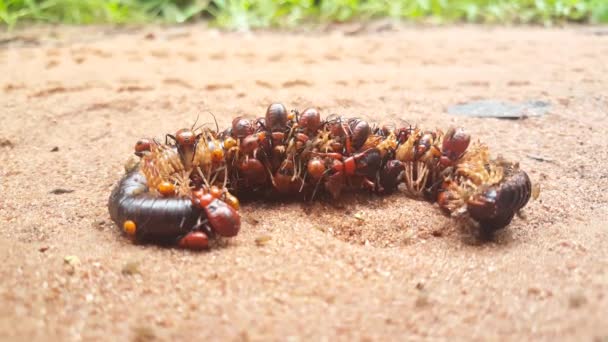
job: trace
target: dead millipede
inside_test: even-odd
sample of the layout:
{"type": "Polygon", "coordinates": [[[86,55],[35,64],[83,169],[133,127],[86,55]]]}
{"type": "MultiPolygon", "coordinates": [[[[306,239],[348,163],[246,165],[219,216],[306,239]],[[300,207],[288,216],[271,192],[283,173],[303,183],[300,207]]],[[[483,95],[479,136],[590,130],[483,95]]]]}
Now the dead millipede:
{"type": "Polygon", "coordinates": [[[170,242],[191,250],[208,248],[209,239],[217,236],[230,237],[237,235],[240,228],[239,202],[236,196],[298,196],[304,199],[311,199],[324,192],[337,199],[344,191],[359,189],[385,194],[401,190],[409,196],[435,202],[450,215],[469,220],[488,233],[506,227],[517,212],[527,204],[532,192],[530,178],[516,163],[490,158],[487,146],[477,142],[471,144],[470,136],[461,128],[451,128],[447,132],[423,130],[416,127],[378,127],[358,118],[346,118],[332,114],[323,121],[317,108],[288,112],[282,104],[274,103],[269,106],[264,117],[253,120],[236,117],[229,128],[221,132],[207,128],[180,129],[175,135],[168,134],[164,143],[153,139],[140,139],[135,146],[135,153],[140,159],[136,167],[127,173],[112,192],[109,202],[110,217],[137,241],[170,242]]]}

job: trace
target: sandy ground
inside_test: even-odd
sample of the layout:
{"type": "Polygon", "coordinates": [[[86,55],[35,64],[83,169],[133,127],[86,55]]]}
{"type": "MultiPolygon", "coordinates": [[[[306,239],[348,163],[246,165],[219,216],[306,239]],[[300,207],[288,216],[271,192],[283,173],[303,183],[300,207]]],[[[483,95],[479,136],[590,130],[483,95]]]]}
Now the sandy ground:
{"type": "Polygon", "coordinates": [[[608,36],[593,28],[542,29],[530,28],[407,28],[376,32],[293,34],[278,33],[228,34],[195,26],[130,30],[57,28],[19,31],[1,36],[0,60],[0,340],[138,340],[200,337],[226,340],[431,339],[608,341],[608,182],[606,133],[608,129],[608,36]],[[272,101],[283,101],[290,109],[316,105],[326,114],[334,112],[363,117],[375,122],[406,122],[429,128],[462,125],[496,152],[517,161],[543,189],[540,196],[494,242],[476,243],[432,204],[415,201],[398,194],[383,198],[361,194],[337,203],[249,203],[242,210],[242,233],[226,246],[201,253],[131,244],[110,221],[106,205],[111,188],[123,173],[123,167],[138,137],[159,136],[193,124],[198,114],[207,122],[211,110],[224,128],[234,115],[259,116],[272,101]],[[551,111],[543,117],[512,120],[457,118],[446,115],[448,105],[485,98],[521,101],[536,99],[552,102],[551,111]],[[74,191],[62,194],[50,193],[57,188],[74,191]],[[255,242],[271,238],[263,246],[255,242]]]}

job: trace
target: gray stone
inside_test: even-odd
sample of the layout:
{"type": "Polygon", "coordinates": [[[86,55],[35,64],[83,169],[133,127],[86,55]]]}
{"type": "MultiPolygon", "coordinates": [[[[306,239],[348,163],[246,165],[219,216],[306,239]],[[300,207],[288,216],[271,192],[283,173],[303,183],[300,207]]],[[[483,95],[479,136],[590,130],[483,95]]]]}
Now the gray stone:
{"type": "Polygon", "coordinates": [[[548,102],[538,100],[534,100],[521,103],[516,103],[497,100],[480,100],[461,104],[453,105],[448,108],[448,114],[455,115],[477,117],[486,117],[510,119],[517,119],[526,117],[543,116],[550,108],[550,103],[548,102]]]}

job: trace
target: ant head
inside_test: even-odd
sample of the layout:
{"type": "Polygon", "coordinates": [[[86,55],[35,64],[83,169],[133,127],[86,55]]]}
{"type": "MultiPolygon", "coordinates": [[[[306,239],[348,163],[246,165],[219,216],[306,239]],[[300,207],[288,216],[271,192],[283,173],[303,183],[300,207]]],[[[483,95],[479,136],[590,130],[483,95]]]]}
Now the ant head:
{"type": "Polygon", "coordinates": [[[176,142],[176,144],[180,147],[190,147],[195,145],[196,144],[197,136],[192,129],[190,129],[184,128],[186,129],[181,129],[177,131],[174,138],[176,142]]]}
{"type": "Polygon", "coordinates": [[[267,120],[264,118],[259,118],[254,122],[260,127],[256,130],[259,131],[265,131],[269,130],[267,127],[267,120]]]}
{"type": "Polygon", "coordinates": [[[410,136],[415,130],[410,124],[409,127],[402,127],[397,129],[396,131],[397,139],[400,143],[404,143],[410,136]]]}
{"type": "Polygon", "coordinates": [[[149,139],[144,138],[139,140],[138,140],[134,147],[135,153],[139,157],[143,156],[146,152],[150,152],[151,150],[152,141],[149,139]]]}
{"type": "Polygon", "coordinates": [[[321,125],[321,118],[318,109],[312,107],[305,109],[302,113],[298,113],[297,120],[300,126],[306,129],[311,132],[315,132],[321,125]]]}
{"type": "Polygon", "coordinates": [[[324,122],[326,124],[337,124],[341,123],[342,119],[342,117],[337,114],[333,113],[335,114],[329,114],[331,115],[327,116],[324,122]]]}
{"type": "Polygon", "coordinates": [[[264,124],[265,128],[271,131],[283,131],[287,127],[288,115],[287,110],[283,104],[279,103],[272,103],[267,109],[265,116],[265,120],[264,124]]]}

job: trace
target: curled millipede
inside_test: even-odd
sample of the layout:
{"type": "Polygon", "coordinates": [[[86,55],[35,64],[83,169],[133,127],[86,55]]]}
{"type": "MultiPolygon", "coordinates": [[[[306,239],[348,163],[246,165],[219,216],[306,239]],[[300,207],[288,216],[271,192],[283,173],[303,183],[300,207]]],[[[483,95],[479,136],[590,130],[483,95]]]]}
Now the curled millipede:
{"type": "Polygon", "coordinates": [[[137,169],[126,174],[112,192],[109,201],[109,210],[111,218],[116,222],[123,224],[128,221],[137,222],[137,229],[133,233],[139,241],[165,241],[169,242],[176,237],[188,233],[196,224],[199,217],[203,215],[201,210],[192,206],[189,198],[168,198],[156,196],[149,191],[146,177],[137,169]]]}
{"type": "Polygon", "coordinates": [[[220,145],[212,145],[213,136],[202,133],[194,137],[191,130],[179,130],[175,138],[175,145],[162,144],[148,140],[143,144],[139,141],[135,147],[135,154],[142,159],[132,170],[128,171],[111,193],[108,206],[112,220],[123,227],[124,231],[139,241],[147,241],[175,243],[182,247],[193,249],[203,249],[208,247],[209,238],[217,236],[230,237],[237,235],[240,228],[239,203],[237,199],[223,188],[210,185],[208,177],[214,182],[219,179],[220,169],[223,162],[223,153],[219,159],[213,156],[220,145]],[[204,146],[209,155],[198,153],[197,144],[204,146]],[[197,168],[191,168],[195,160],[197,168]]]}
{"type": "Polygon", "coordinates": [[[468,212],[472,219],[478,222],[483,229],[488,230],[494,230],[504,227],[510,223],[515,213],[526,205],[531,196],[531,183],[527,174],[520,169],[512,173],[509,173],[501,183],[486,189],[480,194],[469,201],[467,206],[468,212]]]}
{"type": "Polygon", "coordinates": [[[138,165],[124,176],[110,196],[109,207],[112,219],[138,241],[175,241],[179,246],[194,249],[208,248],[209,239],[216,236],[233,237],[240,230],[239,202],[236,196],[295,196],[309,200],[324,193],[334,198],[340,197],[343,192],[361,189],[381,194],[403,190],[408,196],[438,203],[441,208],[453,216],[473,221],[483,230],[491,232],[508,226],[516,213],[526,205],[533,191],[528,175],[516,164],[500,159],[491,159],[487,146],[471,142],[470,136],[461,128],[450,128],[447,132],[423,130],[416,127],[378,127],[358,118],[346,118],[333,114],[323,121],[317,108],[289,112],[281,103],[270,104],[263,118],[252,120],[236,117],[229,128],[220,132],[205,128],[180,129],[175,135],[168,134],[164,143],[150,139],[141,139],[136,143],[134,152],[140,159],[138,165]]]}

